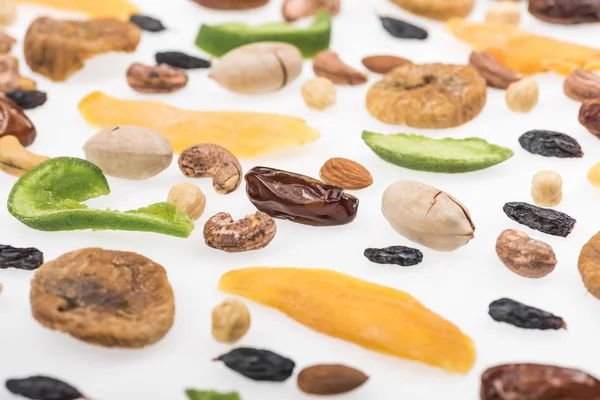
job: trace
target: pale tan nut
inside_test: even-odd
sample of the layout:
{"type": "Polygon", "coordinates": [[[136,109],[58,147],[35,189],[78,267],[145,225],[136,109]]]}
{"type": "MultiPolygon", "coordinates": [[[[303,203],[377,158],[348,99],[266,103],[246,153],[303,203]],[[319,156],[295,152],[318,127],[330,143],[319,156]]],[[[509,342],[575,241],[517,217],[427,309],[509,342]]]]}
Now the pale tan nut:
{"type": "Polygon", "coordinates": [[[563,196],[562,191],[562,186],[563,184],[561,176],[557,173],[553,171],[540,171],[534,175],[532,182],[531,195],[536,205],[543,207],[554,207],[560,204],[563,196]]]}
{"type": "Polygon", "coordinates": [[[212,334],[216,341],[220,343],[233,344],[237,342],[246,335],[251,325],[251,317],[248,309],[244,303],[237,300],[231,299],[225,301],[213,309],[212,314],[212,334]]]}
{"type": "Polygon", "coordinates": [[[507,88],[505,98],[506,104],[512,111],[524,113],[530,112],[538,103],[539,95],[539,87],[536,81],[531,78],[525,78],[521,80],[513,83],[507,88]]]}
{"type": "Polygon", "coordinates": [[[509,85],[524,78],[524,75],[517,73],[506,68],[499,64],[494,55],[486,51],[475,51],[470,54],[469,62],[486,81],[488,86],[499,89],[507,89],[509,85]]]}
{"type": "Polygon", "coordinates": [[[8,93],[13,91],[19,89],[20,83],[19,68],[19,64],[18,60],[14,57],[5,53],[0,56],[0,92],[8,93]]]}
{"type": "Polygon", "coordinates": [[[385,74],[389,72],[398,67],[403,66],[409,64],[413,64],[411,61],[404,58],[388,55],[378,55],[374,56],[370,56],[363,58],[362,62],[365,67],[370,71],[376,73],[385,74]]]}
{"type": "Polygon", "coordinates": [[[0,54],[3,54],[10,53],[10,52],[15,43],[16,45],[16,39],[15,39],[11,36],[4,33],[0,33],[0,54]]]}
{"type": "Polygon", "coordinates": [[[587,291],[600,300],[600,252],[597,250],[600,249],[600,233],[596,233],[582,248],[578,261],[578,269],[587,291]]]}
{"type": "Polygon", "coordinates": [[[392,2],[411,13],[436,20],[445,21],[452,18],[463,18],[469,15],[474,8],[475,0],[392,0],[392,2]]]}
{"type": "Polygon", "coordinates": [[[212,144],[199,144],[188,148],[181,153],[179,159],[179,166],[184,175],[191,178],[196,178],[213,177],[213,188],[220,194],[227,194],[232,192],[238,188],[241,183],[243,174],[241,165],[237,158],[228,150],[223,147],[212,144]]]}
{"type": "Polygon", "coordinates": [[[0,284],[0,292],[1,294],[3,290],[3,286],[1,282],[0,284]]]}
{"type": "Polygon", "coordinates": [[[599,162],[592,166],[588,172],[587,177],[588,181],[593,185],[598,188],[600,188],[600,162],[599,162]]]}
{"type": "Polygon", "coordinates": [[[139,63],[134,63],[128,70],[126,76],[129,86],[136,91],[142,93],[173,93],[185,87],[188,82],[188,76],[184,71],[166,65],[146,66],[139,63]]]}
{"type": "Polygon", "coordinates": [[[282,11],[283,18],[287,21],[295,21],[302,18],[313,16],[319,11],[324,11],[333,16],[339,14],[341,7],[341,0],[285,0],[283,4],[282,11]]]}
{"type": "Polygon", "coordinates": [[[0,25],[5,26],[12,25],[16,21],[17,17],[17,6],[18,0],[2,0],[0,3],[0,25]]]}
{"type": "Polygon", "coordinates": [[[206,207],[206,198],[201,189],[190,183],[185,182],[172,186],[169,192],[167,201],[175,206],[177,210],[185,214],[193,221],[198,220],[204,212],[206,207]]]}
{"type": "Polygon", "coordinates": [[[19,177],[26,173],[28,170],[49,159],[49,157],[32,153],[24,147],[21,144],[15,136],[8,135],[0,138],[0,170],[8,174],[19,177]]]}
{"type": "Polygon", "coordinates": [[[34,80],[27,78],[21,76],[19,80],[19,89],[25,91],[29,91],[36,90],[37,88],[37,84],[34,80]]]}
{"type": "Polygon", "coordinates": [[[367,375],[360,371],[344,365],[335,364],[331,365],[327,364],[322,364],[305,368],[299,374],[297,379],[298,387],[304,392],[308,394],[321,395],[336,395],[349,392],[363,385],[369,378],[367,375]]]}
{"type": "Polygon", "coordinates": [[[509,0],[505,0],[497,2],[491,5],[485,15],[485,20],[489,22],[497,22],[518,25],[521,19],[521,8],[519,4],[513,1],[509,0]]]}
{"type": "Polygon", "coordinates": [[[516,274],[529,278],[541,278],[551,273],[554,269],[557,263],[556,257],[554,251],[548,244],[532,239],[525,233],[515,230],[510,229],[502,232],[498,238],[496,244],[496,251],[499,258],[504,265],[516,274]]]}
{"type": "Polygon", "coordinates": [[[589,99],[600,98],[600,75],[580,68],[570,74],[565,80],[563,87],[565,94],[572,99],[578,101],[582,102],[589,99]]]}
{"type": "Polygon", "coordinates": [[[313,109],[321,111],[331,107],[336,103],[336,90],[334,85],[328,78],[316,77],[303,85],[301,92],[302,92],[302,96],[307,106],[313,109]]]}
{"type": "Polygon", "coordinates": [[[354,161],[344,158],[334,158],[327,160],[320,171],[320,178],[325,182],[342,188],[348,190],[359,190],[368,187],[373,184],[373,179],[369,171],[362,165],[354,161]]]}
{"type": "Polygon", "coordinates": [[[275,220],[265,213],[258,212],[235,222],[230,214],[224,213],[217,214],[208,220],[204,227],[204,236],[206,244],[213,248],[232,253],[258,250],[268,246],[275,236],[277,229],[275,220]]]}
{"type": "Polygon", "coordinates": [[[313,60],[313,70],[317,76],[326,78],[339,85],[360,85],[366,83],[368,80],[368,75],[353,68],[343,63],[337,54],[329,50],[325,50],[316,55],[313,60]]]}

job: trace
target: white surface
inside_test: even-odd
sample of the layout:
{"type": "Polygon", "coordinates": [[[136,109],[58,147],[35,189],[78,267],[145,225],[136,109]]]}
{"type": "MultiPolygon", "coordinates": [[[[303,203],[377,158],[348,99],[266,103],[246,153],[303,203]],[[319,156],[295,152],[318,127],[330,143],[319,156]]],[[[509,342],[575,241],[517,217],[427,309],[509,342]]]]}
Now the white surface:
{"type": "MultiPolygon", "coordinates": [[[[110,350],[85,344],[66,335],[43,328],[31,317],[29,298],[30,271],[0,270],[4,291],[0,296],[0,379],[44,373],[70,381],[95,400],[152,400],[183,399],[185,387],[239,392],[244,400],[286,400],[303,398],[293,378],[283,384],[255,383],[209,360],[231,348],[215,343],[210,334],[210,310],[226,296],[217,291],[218,278],[228,270],[258,265],[332,269],[410,292],[432,309],[457,324],[475,340],[478,353],[477,365],[468,376],[453,375],[421,364],[384,356],[312,331],[270,309],[249,303],[254,326],[239,345],[267,348],[294,359],[299,369],[320,362],[345,363],[367,372],[372,380],[346,399],[476,399],[483,369],[502,362],[545,362],[582,368],[600,376],[596,339],[600,336],[600,301],[586,293],[576,268],[580,248],[598,229],[600,191],[586,181],[586,172],[600,157],[599,141],[577,123],[578,104],[563,96],[561,76],[540,75],[541,101],[531,114],[510,113],[500,91],[490,90],[487,105],[479,117],[460,128],[442,131],[426,131],[382,124],[368,114],[363,102],[369,85],[338,89],[338,104],[324,113],[307,110],[300,95],[301,84],[313,76],[309,61],[301,78],[279,93],[248,98],[225,91],[207,77],[207,71],[190,71],[190,83],[181,93],[161,96],[143,96],[129,89],[123,75],[132,62],[152,63],[156,50],[181,50],[202,55],[192,44],[200,24],[243,20],[252,23],[278,21],[281,1],[275,0],[262,10],[240,13],[211,12],[187,0],[137,0],[144,13],[160,17],[170,30],[160,34],[145,33],[136,54],[111,54],[95,58],[66,83],[54,84],[35,74],[22,62],[23,75],[34,77],[49,96],[48,104],[28,113],[38,129],[38,138],[30,150],[50,156],[83,156],[82,145],[96,130],[85,123],[76,109],[79,99],[96,89],[124,99],[152,98],[185,108],[203,110],[250,110],[283,113],[303,117],[323,134],[315,144],[280,152],[254,160],[242,160],[244,170],[264,165],[316,176],[323,162],[337,155],[360,161],[373,173],[375,184],[355,194],[361,199],[358,219],[347,227],[315,228],[278,220],[278,235],[266,250],[232,255],[208,248],[203,242],[202,227],[207,218],[223,210],[238,218],[255,211],[242,188],[228,196],[215,194],[209,180],[194,180],[208,196],[208,207],[191,237],[186,240],[153,234],[122,232],[39,232],[24,226],[0,207],[0,243],[41,248],[49,261],[68,251],[90,246],[138,252],[165,266],[175,291],[177,310],[175,325],[163,342],[140,351],[110,350]],[[424,263],[411,269],[372,264],[362,256],[364,248],[412,244],[391,229],[379,211],[381,194],[388,185],[401,179],[416,179],[447,191],[466,204],[477,227],[475,239],[466,247],[448,254],[424,249],[424,263]],[[513,159],[490,169],[470,174],[450,175],[411,171],[386,163],[373,154],[359,137],[363,129],[384,133],[423,132],[436,138],[477,136],[515,150],[513,159]],[[565,239],[534,232],[509,220],[501,210],[506,201],[530,201],[530,178],[540,169],[555,169],[564,179],[564,200],[558,208],[580,220],[571,236],[565,239]],[[505,228],[518,228],[554,246],[559,263],[554,273],[539,281],[515,276],[498,261],[494,248],[496,236],[505,228]],[[566,318],[570,330],[557,332],[527,331],[492,321],[486,312],[489,302],[506,296],[553,312],[566,318]],[[531,155],[520,148],[516,138],[529,129],[551,129],[567,133],[579,140],[586,154],[583,159],[554,159],[531,155]]],[[[443,31],[443,25],[406,14],[391,5],[362,0],[344,0],[344,11],[335,21],[332,46],[348,64],[360,67],[361,57],[382,53],[398,54],[417,62],[466,62],[470,49],[443,31]],[[394,39],[380,27],[375,10],[392,12],[429,28],[431,36],[426,42],[394,39]]],[[[168,171],[148,181],[132,182],[109,178],[112,194],[88,203],[93,206],[130,209],[165,200],[170,186],[184,180],[175,162],[168,171]]],[[[532,31],[590,45],[597,44],[599,26],[549,26],[524,13],[522,26],[532,31]]],[[[8,30],[20,40],[14,52],[22,57],[22,40],[28,24],[37,14],[68,15],[23,5],[17,25],[8,30]]],[[[0,173],[0,198],[3,204],[15,179],[0,173]]],[[[471,18],[481,19],[489,2],[482,0],[471,18]]],[[[13,399],[2,386],[0,399],[13,399]]],[[[370,75],[370,85],[379,77],[370,75]]]]}

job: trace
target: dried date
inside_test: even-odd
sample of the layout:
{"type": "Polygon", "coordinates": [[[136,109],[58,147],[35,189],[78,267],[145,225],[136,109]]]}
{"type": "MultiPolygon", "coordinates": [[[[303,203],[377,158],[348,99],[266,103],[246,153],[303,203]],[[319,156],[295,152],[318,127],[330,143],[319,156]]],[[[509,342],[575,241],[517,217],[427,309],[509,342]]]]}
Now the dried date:
{"type": "Polygon", "coordinates": [[[148,16],[142,15],[132,15],[130,18],[130,22],[136,25],[141,29],[145,31],[154,32],[160,32],[166,29],[160,20],[148,16]]]}
{"type": "Polygon", "coordinates": [[[566,325],[563,319],[550,313],[534,307],[528,306],[524,304],[507,298],[503,298],[492,302],[489,306],[489,315],[496,321],[510,324],[524,329],[553,330],[566,329],[566,325]]]}
{"type": "Polygon", "coordinates": [[[565,134],[557,132],[544,130],[532,130],[522,135],[519,139],[519,143],[524,149],[533,154],[541,155],[547,157],[570,158],[581,158],[584,154],[580,145],[575,139],[565,134]]]}
{"type": "Polygon", "coordinates": [[[42,252],[35,248],[17,248],[6,245],[0,245],[0,269],[15,268],[25,270],[36,270],[43,264],[44,260],[42,252]]]}
{"type": "Polygon", "coordinates": [[[503,209],[506,215],[513,220],[532,229],[555,236],[566,237],[571,233],[577,221],[568,215],[564,213],[555,210],[542,208],[523,202],[509,202],[504,205],[503,209]]]}
{"type": "Polygon", "coordinates": [[[16,90],[5,94],[8,97],[22,109],[24,110],[33,109],[38,107],[46,103],[47,99],[47,94],[43,92],[36,90],[16,90]]]}
{"type": "Polygon", "coordinates": [[[229,368],[252,380],[259,381],[263,381],[282,382],[287,380],[293,373],[295,367],[295,363],[289,359],[267,350],[248,348],[238,348],[216,358],[212,361],[221,361],[229,368]]]}
{"type": "Polygon", "coordinates": [[[202,59],[197,57],[191,56],[181,52],[158,52],[155,57],[157,64],[166,64],[173,67],[183,69],[191,69],[210,68],[212,64],[211,61],[202,59]]]}
{"type": "Polygon", "coordinates": [[[579,122],[591,133],[600,139],[600,98],[595,98],[593,99],[585,100],[582,104],[580,109],[579,116],[579,122]]]}
{"type": "Polygon", "coordinates": [[[410,39],[415,39],[422,40],[427,39],[428,35],[427,31],[421,28],[404,21],[398,19],[387,17],[380,17],[381,23],[385,30],[393,36],[397,38],[410,39]]]}
{"type": "Polygon", "coordinates": [[[600,0],[529,0],[529,12],[537,18],[550,23],[561,24],[572,24],[591,23],[600,21],[600,0]]]}
{"type": "Polygon", "coordinates": [[[72,400],[86,398],[81,392],[72,386],[62,381],[52,378],[44,376],[33,376],[22,379],[10,379],[6,381],[5,386],[11,393],[35,400],[72,400]]]}
{"type": "Polygon", "coordinates": [[[417,249],[401,246],[393,246],[381,249],[369,248],[364,251],[364,256],[372,262],[380,264],[394,264],[406,267],[416,265],[422,262],[423,258],[422,252],[417,249]]]}

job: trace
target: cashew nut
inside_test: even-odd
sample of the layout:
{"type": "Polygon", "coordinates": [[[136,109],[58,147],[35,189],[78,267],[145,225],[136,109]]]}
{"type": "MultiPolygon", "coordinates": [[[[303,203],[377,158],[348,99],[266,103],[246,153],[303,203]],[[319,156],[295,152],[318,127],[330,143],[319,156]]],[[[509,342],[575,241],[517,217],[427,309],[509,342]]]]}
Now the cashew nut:
{"type": "Polygon", "coordinates": [[[229,151],[223,147],[212,144],[200,144],[188,148],[182,152],[179,158],[179,167],[185,176],[192,178],[213,177],[213,188],[220,194],[227,194],[237,189],[241,183],[242,175],[242,169],[241,165],[235,156],[229,151]]]}
{"type": "Polygon", "coordinates": [[[240,220],[234,221],[230,214],[224,213],[219,213],[208,220],[204,228],[204,236],[206,244],[211,247],[228,252],[241,252],[260,249],[265,247],[271,242],[275,235],[277,230],[275,220],[266,214],[258,211],[256,214],[247,216],[240,220]]]}
{"type": "Polygon", "coordinates": [[[14,176],[22,176],[26,172],[37,165],[49,159],[49,157],[35,154],[24,148],[15,136],[8,135],[0,138],[0,170],[14,176]]]}

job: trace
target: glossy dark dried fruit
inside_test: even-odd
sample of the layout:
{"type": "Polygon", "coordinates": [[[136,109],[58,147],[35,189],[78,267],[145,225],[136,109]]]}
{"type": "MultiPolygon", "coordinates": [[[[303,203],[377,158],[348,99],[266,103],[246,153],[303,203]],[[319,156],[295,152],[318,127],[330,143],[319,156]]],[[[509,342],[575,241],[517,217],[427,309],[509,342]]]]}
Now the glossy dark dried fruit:
{"type": "Polygon", "coordinates": [[[47,93],[36,90],[17,90],[12,92],[6,93],[6,95],[22,109],[25,110],[29,109],[33,109],[42,105],[46,103],[47,99],[47,93]]]}
{"type": "Polygon", "coordinates": [[[36,129],[31,121],[24,113],[22,109],[4,94],[0,93],[0,137],[8,135],[15,136],[24,147],[28,146],[33,143],[37,135],[36,129]]]}
{"type": "Polygon", "coordinates": [[[343,189],[300,174],[264,167],[255,167],[246,174],[247,194],[250,200],[258,209],[274,218],[284,219],[303,224],[315,226],[330,226],[347,224],[354,220],[357,214],[359,201],[356,197],[345,193],[343,189]]]}
{"type": "Polygon", "coordinates": [[[420,250],[403,246],[393,246],[379,249],[375,248],[369,248],[364,251],[364,256],[372,262],[380,264],[394,264],[407,267],[416,265],[422,262],[423,258],[423,254],[420,250]]]}
{"type": "Polygon", "coordinates": [[[156,53],[155,59],[158,64],[166,64],[176,68],[185,69],[189,69],[210,68],[212,64],[211,61],[188,55],[182,52],[174,52],[160,52],[156,53]]]}
{"type": "Polygon", "coordinates": [[[427,31],[421,28],[404,21],[398,19],[387,17],[380,17],[381,22],[385,30],[393,36],[397,38],[410,39],[415,39],[422,40],[427,39],[428,35],[427,31]]]}
{"type": "Polygon", "coordinates": [[[263,381],[282,382],[287,380],[293,373],[295,367],[295,363],[289,359],[267,350],[248,348],[238,348],[216,358],[212,361],[221,361],[229,368],[252,380],[259,381],[263,381]]]}
{"type": "Polygon", "coordinates": [[[68,400],[83,399],[86,397],[74,387],[60,380],[44,376],[33,376],[28,378],[18,379],[10,379],[6,381],[5,386],[11,393],[35,400],[68,400]]]}
{"type": "Polygon", "coordinates": [[[162,31],[166,29],[160,20],[153,18],[149,16],[141,15],[132,15],[130,18],[130,22],[138,26],[140,29],[151,32],[158,32],[162,31]]]}
{"type": "Polygon", "coordinates": [[[480,400],[600,400],[600,381],[583,371],[555,366],[536,364],[505,364],[488,369],[482,374],[480,396],[480,400]]]}
{"type": "Polygon", "coordinates": [[[533,130],[525,133],[519,138],[519,142],[524,149],[533,154],[541,155],[547,157],[570,158],[581,158],[584,154],[580,145],[575,139],[565,134],[557,132],[544,130],[533,130]]]}
{"type": "Polygon", "coordinates": [[[536,17],[546,22],[558,24],[570,24],[591,23],[600,21],[600,0],[529,0],[529,12],[536,17]]]}
{"type": "Polygon", "coordinates": [[[545,233],[556,236],[567,237],[573,229],[577,221],[568,215],[564,213],[555,210],[542,208],[523,202],[509,202],[504,205],[503,209],[507,216],[513,220],[530,228],[545,233]]]}
{"type": "Polygon", "coordinates": [[[562,318],[537,308],[526,305],[508,298],[503,298],[492,302],[489,306],[489,315],[496,321],[510,324],[524,329],[553,330],[566,329],[566,324],[562,318]]]}
{"type": "Polygon", "coordinates": [[[579,114],[579,122],[591,133],[600,139],[600,98],[597,98],[584,101],[581,106],[579,114]]]}
{"type": "Polygon", "coordinates": [[[35,248],[17,248],[6,245],[0,245],[0,269],[15,268],[25,270],[36,270],[42,265],[44,261],[42,252],[35,248]]]}

